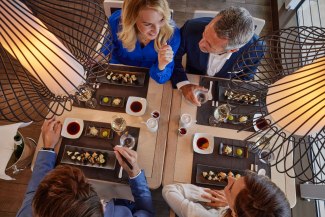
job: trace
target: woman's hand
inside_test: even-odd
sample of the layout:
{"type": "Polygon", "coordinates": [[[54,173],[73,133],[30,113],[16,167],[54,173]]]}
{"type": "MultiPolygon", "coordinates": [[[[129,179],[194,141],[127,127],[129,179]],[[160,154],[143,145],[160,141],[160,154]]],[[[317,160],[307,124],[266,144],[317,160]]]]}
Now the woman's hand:
{"type": "Polygon", "coordinates": [[[172,62],[174,54],[172,49],[170,45],[165,44],[159,49],[158,54],[158,66],[159,70],[164,70],[167,65],[171,62],[172,62]]]}
{"type": "Polygon", "coordinates": [[[219,190],[205,189],[205,192],[207,192],[207,194],[203,194],[202,197],[206,199],[211,200],[211,202],[204,203],[206,204],[206,205],[211,207],[218,208],[228,206],[228,204],[227,200],[225,196],[224,190],[219,190]]]}

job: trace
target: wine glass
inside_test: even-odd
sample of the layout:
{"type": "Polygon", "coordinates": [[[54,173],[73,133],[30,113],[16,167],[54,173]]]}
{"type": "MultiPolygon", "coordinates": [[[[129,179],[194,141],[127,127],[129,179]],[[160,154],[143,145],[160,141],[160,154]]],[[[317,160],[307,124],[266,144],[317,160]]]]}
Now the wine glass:
{"type": "Polygon", "coordinates": [[[270,149],[264,149],[260,151],[258,155],[259,155],[259,159],[261,163],[262,161],[262,163],[270,165],[271,163],[274,159],[275,158],[273,152],[272,153],[270,149]]]}
{"type": "Polygon", "coordinates": [[[226,121],[230,113],[230,106],[226,104],[221,104],[223,105],[218,106],[215,110],[213,114],[214,115],[209,118],[209,124],[212,126],[216,126],[221,123],[226,121]]]}
{"type": "Polygon", "coordinates": [[[112,130],[115,131],[118,135],[122,135],[121,134],[126,128],[126,122],[124,118],[118,115],[114,115],[116,116],[113,116],[111,124],[112,130]]]}
{"type": "Polygon", "coordinates": [[[86,106],[90,108],[96,108],[97,104],[97,100],[96,99],[92,97],[95,91],[94,89],[89,86],[85,84],[78,86],[79,91],[76,95],[77,99],[80,101],[85,102],[86,106]]]}

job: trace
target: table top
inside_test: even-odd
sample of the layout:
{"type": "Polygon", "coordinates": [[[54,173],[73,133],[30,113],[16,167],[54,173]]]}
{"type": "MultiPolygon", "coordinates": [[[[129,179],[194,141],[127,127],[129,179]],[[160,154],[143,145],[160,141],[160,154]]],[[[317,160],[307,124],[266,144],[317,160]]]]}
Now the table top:
{"type": "MultiPolygon", "coordinates": [[[[121,113],[104,111],[73,107],[71,111],[65,111],[62,116],[57,117],[62,123],[66,117],[79,118],[89,121],[93,121],[109,123],[114,115],[119,114],[126,120],[128,126],[131,126],[140,128],[140,134],[138,140],[138,147],[137,149],[139,166],[144,170],[146,175],[148,184],[151,189],[156,189],[161,185],[163,170],[163,166],[165,154],[169,118],[172,93],[171,83],[169,82],[163,85],[157,84],[154,80],[150,79],[149,82],[149,87],[147,97],[147,108],[145,114],[140,117],[132,116],[125,113],[121,113]],[[153,133],[148,131],[145,124],[140,123],[150,118],[150,113],[155,110],[160,111],[159,127],[157,132],[153,133]]],[[[39,139],[38,144],[36,149],[36,153],[43,145],[42,139],[39,139]]],[[[36,159],[37,154],[35,154],[32,164],[33,166],[36,159]]],[[[57,153],[59,149],[59,144],[56,149],[57,153]]]]}
{"type": "MultiPolygon", "coordinates": [[[[165,185],[175,183],[191,183],[193,159],[192,137],[194,133],[207,133],[213,136],[239,140],[243,140],[251,134],[252,132],[243,131],[238,133],[236,130],[201,125],[193,124],[188,130],[187,136],[179,136],[178,133],[180,115],[184,113],[190,114],[194,119],[196,116],[197,107],[192,105],[183,98],[179,90],[174,89],[173,92],[171,110],[168,135],[166,154],[165,160],[163,181],[162,184],[165,185]]],[[[286,195],[289,201],[291,207],[294,207],[296,203],[296,197],[295,180],[282,173],[278,172],[275,167],[271,167],[271,180],[278,186],[279,186],[286,195]]],[[[188,79],[193,83],[199,84],[200,75],[188,75],[188,79]]],[[[280,167],[284,165],[279,164],[280,167]]]]}

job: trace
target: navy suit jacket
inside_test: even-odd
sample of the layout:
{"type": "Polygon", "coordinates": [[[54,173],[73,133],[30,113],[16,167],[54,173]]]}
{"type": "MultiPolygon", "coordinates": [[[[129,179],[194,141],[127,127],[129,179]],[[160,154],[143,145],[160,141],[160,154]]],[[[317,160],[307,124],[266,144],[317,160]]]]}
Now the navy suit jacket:
{"type": "MultiPolygon", "coordinates": [[[[207,17],[203,17],[189,20],[185,23],[181,29],[181,43],[177,53],[176,54],[174,60],[175,64],[173,73],[171,79],[173,86],[182,81],[188,80],[186,74],[187,73],[202,75],[206,75],[209,57],[209,53],[204,53],[200,50],[199,46],[199,42],[202,38],[203,33],[206,25],[208,25],[213,18],[207,17]],[[186,69],[185,71],[182,65],[182,57],[187,54],[186,65],[186,69]]],[[[251,47],[252,44],[258,40],[258,36],[254,35],[250,41],[246,45],[242,47],[236,52],[232,53],[231,57],[226,61],[224,65],[221,70],[214,76],[224,78],[229,78],[230,74],[227,72],[231,72],[236,61],[242,54],[245,50],[249,49],[253,49],[257,52],[249,52],[250,61],[246,60],[246,63],[239,63],[239,65],[246,64],[243,70],[243,74],[249,72],[250,76],[245,77],[244,79],[252,79],[254,75],[250,72],[255,72],[258,64],[260,60],[264,55],[263,48],[264,50],[264,45],[263,41],[258,41],[255,47],[251,47]]]]}
{"type": "MultiPolygon", "coordinates": [[[[140,175],[134,179],[130,179],[130,184],[131,190],[135,200],[132,210],[126,206],[116,204],[116,200],[111,200],[106,206],[104,217],[133,217],[131,216],[140,217],[150,217],[154,216],[154,211],[151,193],[149,189],[145,177],[143,170],[140,175]]],[[[35,193],[40,183],[47,173],[51,171],[55,167],[56,157],[56,153],[47,151],[39,151],[35,164],[33,172],[32,177],[29,183],[22,206],[18,212],[16,217],[32,217],[32,201],[35,193]]]]}

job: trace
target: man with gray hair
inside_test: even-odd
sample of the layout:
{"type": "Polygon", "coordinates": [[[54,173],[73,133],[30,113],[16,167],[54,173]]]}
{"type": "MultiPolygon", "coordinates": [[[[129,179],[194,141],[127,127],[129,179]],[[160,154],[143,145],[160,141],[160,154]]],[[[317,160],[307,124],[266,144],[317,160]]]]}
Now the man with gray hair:
{"type": "MultiPolygon", "coordinates": [[[[204,87],[190,83],[187,78],[186,73],[219,77],[224,78],[229,78],[229,72],[233,71],[233,66],[236,62],[237,58],[241,56],[243,52],[248,49],[256,49],[255,56],[251,58],[250,62],[240,64],[252,65],[249,70],[255,71],[258,63],[264,54],[263,49],[263,42],[259,41],[257,45],[252,48],[251,45],[258,40],[258,36],[254,34],[254,28],[253,19],[249,12],[245,9],[240,7],[231,7],[220,11],[215,18],[205,17],[188,20],[181,29],[181,43],[177,53],[174,58],[175,65],[171,79],[173,86],[181,90],[184,97],[194,105],[200,106],[200,101],[199,103],[194,94],[196,89],[208,91],[204,87]],[[186,70],[182,65],[182,58],[186,53],[186,70]]],[[[241,72],[244,79],[252,79],[252,77],[246,77],[246,72],[241,72]]]]}

